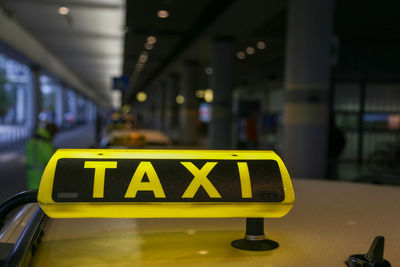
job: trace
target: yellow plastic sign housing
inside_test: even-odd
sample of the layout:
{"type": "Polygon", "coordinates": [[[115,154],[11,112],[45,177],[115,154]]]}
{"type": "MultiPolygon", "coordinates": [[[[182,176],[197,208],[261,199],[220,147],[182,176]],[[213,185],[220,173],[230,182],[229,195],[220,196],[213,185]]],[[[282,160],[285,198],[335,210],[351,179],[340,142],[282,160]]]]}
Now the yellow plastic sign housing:
{"type": "Polygon", "coordinates": [[[43,174],[38,194],[38,202],[49,218],[174,218],[205,217],[209,218],[232,217],[281,217],[289,212],[295,200],[292,184],[288,173],[281,159],[273,151],[164,150],[60,149],[53,155],[43,174]]]}

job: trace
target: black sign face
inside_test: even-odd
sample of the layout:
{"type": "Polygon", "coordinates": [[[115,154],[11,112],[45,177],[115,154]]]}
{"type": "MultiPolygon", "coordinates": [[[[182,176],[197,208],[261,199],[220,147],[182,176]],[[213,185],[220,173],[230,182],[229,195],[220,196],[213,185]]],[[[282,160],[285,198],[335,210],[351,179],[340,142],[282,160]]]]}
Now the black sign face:
{"type": "Polygon", "coordinates": [[[280,202],[284,200],[284,193],[281,175],[277,162],[273,160],[227,160],[155,159],[109,159],[105,160],[89,159],[64,158],[57,161],[53,185],[52,197],[55,202],[280,202]]]}

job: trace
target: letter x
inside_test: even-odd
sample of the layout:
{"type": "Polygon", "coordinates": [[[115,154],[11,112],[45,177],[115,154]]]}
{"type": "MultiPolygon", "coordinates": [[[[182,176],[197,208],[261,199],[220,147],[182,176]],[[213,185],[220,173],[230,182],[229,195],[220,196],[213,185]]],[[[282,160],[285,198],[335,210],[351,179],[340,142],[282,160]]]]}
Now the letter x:
{"type": "Polygon", "coordinates": [[[212,198],[221,198],[221,196],[213,185],[207,177],[210,172],[217,163],[218,162],[208,162],[199,170],[193,163],[189,162],[181,162],[181,164],[185,166],[194,176],[192,181],[182,196],[182,198],[193,198],[196,193],[201,185],[205,189],[208,195],[212,198]]]}

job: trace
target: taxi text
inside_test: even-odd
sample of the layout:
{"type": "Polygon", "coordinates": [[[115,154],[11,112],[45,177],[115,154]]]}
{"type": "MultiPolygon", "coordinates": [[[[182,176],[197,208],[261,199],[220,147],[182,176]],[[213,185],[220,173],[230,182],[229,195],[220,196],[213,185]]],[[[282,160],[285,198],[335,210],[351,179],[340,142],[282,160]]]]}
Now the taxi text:
{"type": "MultiPolygon", "coordinates": [[[[141,161],[133,174],[125,194],[124,198],[136,198],[138,191],[150,191],[154,193],[155,198],[166,198],[166,196],[157,173],[150,161],[141,161]],[[146,174],[148,181],[142,181],[146,174]]],[[[192,162],[184,161],[179,163],[190,172],[193,176],[192,180],[180,198],[187,199],[193,198],[201,186],[202,186],[210,198],[221,198],[221,195],[209,179],[208,176],[212,170],[219,162],[207,162],[200,168],[196,167],[192,162]]],[[[107,169],[113,169],[117,168],[117,161],[85,161],[84,168],[90,169],[94,169],[93,198],[104,198],[104,188],[107,169]]],[[[252,198],[252,191],[249,170],[246,162],[237,162],[237,166],[240,178],[241,192],[242,198],[252,198]]]]}

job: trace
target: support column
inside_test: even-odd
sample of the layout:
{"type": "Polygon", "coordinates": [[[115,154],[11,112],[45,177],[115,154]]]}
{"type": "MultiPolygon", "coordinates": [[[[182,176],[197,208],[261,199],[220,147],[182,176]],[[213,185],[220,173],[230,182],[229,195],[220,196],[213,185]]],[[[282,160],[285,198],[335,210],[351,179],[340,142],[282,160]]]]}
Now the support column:
{"type": "Polygon", "coordinates": [[[71,90],[71,100],[73,100],[69,103],[70,107],[70,111],[73,115],[74,117],[74,121],[73,125],[75,126],[77,125],[78,117],[77,97],[77,93],[74,90],[70,89],[68,90],[71,90]]]}
{"type": "Polygon", "coordinates": [[[214,99],[212,105],[212,117],[209,130],[209,147],[212,149],[232,149],[232,102],[233,80],[234,47],[232,38],[219,38],[214,41],[213,48],[212,61],[213,73],[211,87],[214,93],[214,99]]]}
{"type": "Polygon", "coordinates": [[[163,81],[160,83],[159,92],[159,96],[158,94],[159,100],[159,104],[160,116],[159,114],[160,122],[160,130],[165,130],[165,94],[166,86],[165,81],[163,81]]]}
{"type": "Polygon", "coordinates": [[[95,122],[96,118],[96,115],[99,110],[99,109],[96,103],[95,102],[91,102],[92,104],[92,122],[95,122]]]}
{"type": "Polygon", "coordinates": [[[91,108],[91,103],[90,99],[86,98],[85,99],[85,119],[86,123],[90,123],[91,121],[91,114],[92,110],[91,112],[92,106],[91,108]]]}
{"type": "Polygon", "coordinates": [[[157,97],[158,97],[156,88],[152,87],[151,87],[149,91],[149,128],[153,128],[154,130],[156,127],[156,111],[157,97]]]}
{"type": "Polygon", "coordinates": [[[16,121],[18,124],[22,124],[24,122],[25,116],[24,112],[25,106],[25,97],[24,88],[18,86],[16,89],[16,121]]]}
{"type": "Polygon", "coordinates": [[[176,97],[179,91],[179,76],[174,73],[169,75],[166,85],[165,106],[165,128],[167,133],[174,142],[178,138],[179,130],[179,109],[178,105],[176,101],[176,97]]]}
{"type": "Polygon", "coordinates": [[[58,128],[59,126],[60,130],[63,126],[64,108],[64,94],[63,85],[60,86],[55,89],[55,122],[58,128]]]}
{"type": "Polygon", "coordinates": [[[328,107],[330,76],[330,47],[332,27],[333,0],[322,1],[318,0],[289,0],[288,28],[286,57],[285,76],[284,134],[284,158],[289,171],[293,177],[320,178],[325,177],[325,173],[327,161],[328,107]]]}
{"type": "Polygon", "coordinates": [[[30,87],[27,88],[27,104],[26,113],[27,125],[30,135],[34,134],[38,126],[39,118],[39,113],[41,109],[41,103],[40,80],[40,74],[41,72],[39,68],[33,67],[30,72],[30,78],[31,80],[30,87]]]}
{"type": "Polygon", "coordinates": [[[95,120],[95,105],[93,101],[91,99],[87,98],[86,100],[87,110],[87,122],[90,123],[94,122],[95,120]]]}
{"type": "Polygon", "coordinates": [[[147,94],[147,98],[145,102],[142,104],[144,104],[143,111],[142,115],[143,119],[141,127],[144,128],[150,128],[150,122],[151,108],[150,110],[151,104],[151,93],[149,90],[145,90],[145,91],[147,94]]]}
{"type": "Polygon", "coordinates": [[[154,100],[155,106],[154,104],[155,112],[155,128],[159,130],[163,130],[164,128],[164,96],[165,84],[162,80],[157,86],[155,91],[154,100]]]}
{"type": "Polygon", "coordinates": [[[182,106],[182,126],[181,137],[184,144],[188,144],[192,145],[197,143],[196,126],[198,118],[198,107],[195,95],[195,91],[200,88],[198,88],[200,71],[198,62],[194,61],[186,61],[183,66],[182,81],[182,94],[185,100],[182,106]]]}

